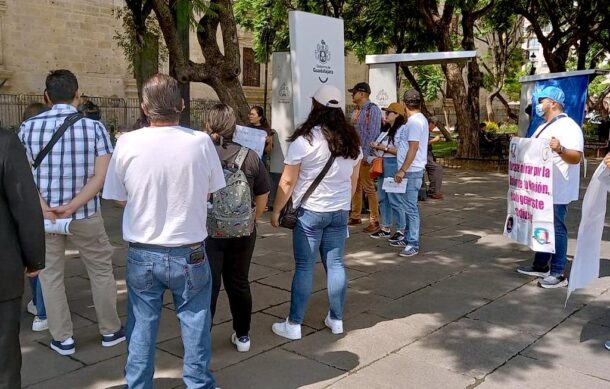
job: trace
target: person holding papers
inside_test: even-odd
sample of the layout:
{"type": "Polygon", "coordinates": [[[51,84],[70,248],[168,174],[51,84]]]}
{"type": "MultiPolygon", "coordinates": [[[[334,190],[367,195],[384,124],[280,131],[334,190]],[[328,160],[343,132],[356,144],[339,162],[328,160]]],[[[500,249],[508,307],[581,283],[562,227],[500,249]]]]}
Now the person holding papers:
{"type": "Polygon", "coordinates": [[[390,197],[400,196],[400,194],[388,192],[384,189],[382,184],[384,180],[393,178],[397,169],[397,160],[396,156],[397,152],[396,140],[405,122],[405,112],[402,104],[396,102],[390,104],[387,108],[383,108],[385,115],[387,131],[383,131],[375,141],[371,143],[371,148],[376,156],[383,158],[383,174],[380,178],[377,186],[379,207],[380,209],[380,230],[368,236],[377,239],[388,239],[390,243],[403,240],[405,231],[406,221],[406,215],[402,212],[400,208],[393,208],[391,203],[398,204],[398,201],[390,201],[390,197]],[[396,225],[396,232],[392,235],[390,230],[394,218],[396,225]]]}
{"type": "Polygon", "coordinates": [[[535,111],[537,115],[544,118],[545,122],[532,134],[532,138],[549,139],[553,160],[553,187],[552,191],[554,216],[555,244],[555,254],[536,252],[532,266],[519,266],[517,272],[527,275],[540,277],[538,284],[544,288],[556,288],[568,285],[568,279],[564,276],[564,271],[567,261],[567,254],[568,236],[565,221],[569,203],[578,199],[579,189],[580,162],[582,157],[584,145],[583,133],[579,125],[564,112],[565,93],[559,88],[554,86],[549,86],[534,95],[536,102],[535,111]]]}
{"type": "Polygon", "coordinates": [[[421,96],[416,90],[410,89],[403,94],[403,103],[408,120],[401,130],[397,140],[397,157],[398,169],[395,174],[394,179],[399,185],[403,180],[407,180],[405,193],[390,199],[395,201],[393,207],[400,209],[406,215],[407,229],[404,239],[389,244],[394,247],[405,247],[398,255],[408,257],[419,254],[419,240],[420,218],[418,207],[418,193],[423,181],[423,176],[427,160],[428,134],[428,122],[426,118],[421,112],[421,96]]]}

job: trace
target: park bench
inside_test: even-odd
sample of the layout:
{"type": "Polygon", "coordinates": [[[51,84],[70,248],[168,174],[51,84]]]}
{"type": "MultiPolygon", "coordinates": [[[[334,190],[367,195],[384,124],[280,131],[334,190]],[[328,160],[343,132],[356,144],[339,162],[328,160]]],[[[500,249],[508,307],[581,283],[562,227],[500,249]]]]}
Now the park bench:
{"type": "Polygon", "coordinates": [[[586,156],[588,151],[590,155],[595,155],[595,157],[599,158],[603,156],[608,148],[609,144],[608,140],[604,141],[586,141],[584,146],[585,150],[585,154],[586,156]]]}

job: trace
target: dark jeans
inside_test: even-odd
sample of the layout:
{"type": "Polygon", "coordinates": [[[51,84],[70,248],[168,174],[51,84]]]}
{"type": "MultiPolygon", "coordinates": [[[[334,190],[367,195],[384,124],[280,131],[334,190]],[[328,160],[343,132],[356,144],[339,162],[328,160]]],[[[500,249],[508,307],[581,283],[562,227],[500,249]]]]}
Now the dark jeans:
{"type": "Polygon", "coordinates": [[[21,309],[21,297],[19,298],[0,302],[0,384],[0,389],[12,389],[21,387],[21,378],[20,374],[21,366],[21,354],[19,336],[21,309]]]}
{"type": "Polygon", "coordinates": [[[256,240],[256,229],[250,236],[240,238],[218,239],[208,238],[206,242],[207,252],[210,263],[212,276],[212,290],[211,309],[212,317],[214,316],[221,285],[221,275],[228,298],[233,320],[233,327],[238,337],[245,336],[249,334],[251,320],[252,302],[249,280],[249,269],[256,240]]]}
{"type": "Polygon", "coordinates": [[[550,275],[557,276],[563,275],[565,267],[567,263],[567,257],[568,235],[565,220],[567,213],[568,205],[554,204],[554,219],[555,241],[555,254],[539,252],[535,253],[533,266],[540,269],[544,268],[550,264],[550,275]]]}

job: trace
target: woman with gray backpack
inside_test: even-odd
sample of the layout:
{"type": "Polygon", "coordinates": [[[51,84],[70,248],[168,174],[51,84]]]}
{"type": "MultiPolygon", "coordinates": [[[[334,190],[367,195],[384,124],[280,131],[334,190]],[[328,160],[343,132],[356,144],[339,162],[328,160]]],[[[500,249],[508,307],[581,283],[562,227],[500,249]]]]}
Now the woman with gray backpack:
{"type": "Polygon", "coordinates": [[[256,221],[264,212],[270,189],[270,179],[264,164],[255,152],[232,141],[236,126],[236,117],[232,108],[219,102],[203,113],[203,122],[206,130],[212,137],[225,174],[226,187],[212,194],[208,204],[208,217],[207,221],[208,235],[206,245],[212,276],[211,312],[214,316],[222,278],[228,298],[233,319],[234,332],[231,337],[231,341],[241,353],[250,350],[249,332],[251,319],[252,303],[249,281],[249,268],[256,241],[256,221]]]}
{"type": "Polygon", "coordinates": [[[289,138],[291,142],[285,158],[285,165],[276,196],[271,221],[272,226],[293,227],[293,248],[295,260],[295,272],[292,283],[290,313],[285,321],[273,324],[272,330],[275,334],[292,340],[301,339],[301,327],[312,289],[313,274],[315,263],[319,254],[327,274],[327,286],[330,309],[324,320],[325,325],[335,334],[343,333],[343,312],[347,283],[343,259],[345,241],[348,236],[348,217],[351,207],[351,199],[355,191],[362,155],[358,133],[346,119],[342,110],[343,93],[333,86],[325,85],[317,90],[312,99],[312,109],[307,119],[289,138]],[[289,223],[285,220],[290,216],[297,223],[289,223]],[[287,205],[292,210],[282,212],[287,205]]]}

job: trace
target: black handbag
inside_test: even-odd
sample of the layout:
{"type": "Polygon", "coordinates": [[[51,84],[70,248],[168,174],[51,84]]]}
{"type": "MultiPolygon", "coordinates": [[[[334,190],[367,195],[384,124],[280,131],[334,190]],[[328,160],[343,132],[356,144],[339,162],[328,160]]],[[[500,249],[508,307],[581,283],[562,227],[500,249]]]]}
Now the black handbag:
{"type": "MultiPolygon", "coordinates": [[[[279,226],[286,228],[293,230],[297,222],[297,218],[298,208],[293,208],[292,195],[288,200],[286,204],[280,212],[279,221],[279,226]]],[[[323,179],[327,173],[336,158],[332,155],[322,170],[309,187],[306,192],[303,196],[301,200],[301,204],[303,204],[313,192],[323,179]]]]}

